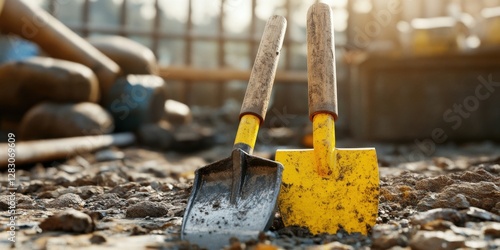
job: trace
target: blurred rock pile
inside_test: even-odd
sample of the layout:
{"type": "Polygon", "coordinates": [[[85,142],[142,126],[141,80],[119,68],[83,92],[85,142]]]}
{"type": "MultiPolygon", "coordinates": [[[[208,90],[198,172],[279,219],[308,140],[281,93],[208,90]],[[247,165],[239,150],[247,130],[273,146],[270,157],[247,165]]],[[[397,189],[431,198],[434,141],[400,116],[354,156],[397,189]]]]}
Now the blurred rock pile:
{"type": "Polygon", "coordinates": [[[165,82],[158,74],[159,70],[156,57],[150,49],[132,40],[117,36],[92,37],[86,41],[40,8],[34,7],[23,2],[7,0],[0,15],[0,30],[6,34],[19,36],[37,44],[42,52],[37,56],[29,56],[19,53],[19,58],[0,65],[0,131],[14,132],[18,140],[36,140],[108,134],[115,132],[136,132],[141,143],[163,149],[172,149],[178,144],[185,150],[189,150],[191,143],[202,148],[212,135],[211,131],[192,124],[192,117],[190,108],[183,104],[169,99],[165,82]],[[27,22],[36,29],[27,33],[26,23],[19,22],[19,17],[32,16],[27,22]],[[181,128],[191,135],[188,139],[175,136],[181,128]],[[38,18],[44,21],[43,25],[37,22],[38,18]],[[182,145],[187,140],[187,147],[182,145]]]}

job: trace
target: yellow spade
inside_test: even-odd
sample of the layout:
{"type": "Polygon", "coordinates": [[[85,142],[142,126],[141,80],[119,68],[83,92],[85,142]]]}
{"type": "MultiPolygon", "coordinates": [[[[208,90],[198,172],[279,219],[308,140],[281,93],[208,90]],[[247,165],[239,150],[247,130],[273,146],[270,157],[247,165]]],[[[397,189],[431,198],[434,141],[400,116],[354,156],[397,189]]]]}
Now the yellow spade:
{"type": "Polygon", "coordinates": [[[337,117],[337,106],[335,68],[335,56],[332,15],[331,7],[322,3],[317,3],[309,8],[307,23],[308,69],[309,114],[313,124],[313,141],[314,149],[294,150],[278,150],[276,154],[276,160],[284,165],[282,184],[279,199],[279,208],[285,226],[300,226],[307,227],[313,233],[336,233],[341,227],[350,233],[356,232],[367,234],[371,227],[375,224],[378,211],[379,183],[379,174],[375,148],[351,149],[335,149],[335,138],[334,123],[337,117]]]}

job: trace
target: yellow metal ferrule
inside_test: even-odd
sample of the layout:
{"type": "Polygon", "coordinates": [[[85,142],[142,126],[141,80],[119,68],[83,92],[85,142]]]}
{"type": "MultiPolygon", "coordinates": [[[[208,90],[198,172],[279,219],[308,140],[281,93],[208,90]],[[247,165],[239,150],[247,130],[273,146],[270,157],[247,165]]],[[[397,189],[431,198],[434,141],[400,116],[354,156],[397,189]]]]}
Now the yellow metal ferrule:
{"type": "Polygon", "coordinates": [[[0,0],[0,15],[2,12],[3,7],[4,3],[4,0],[0,0]]]}
{"type": "MultiPolygon", "coordinates": [[[[235,140],[234,145],[241,144],[242,144],[246,145],[250,147],[250,150],[253,150],[256,140],[260,125],[260,120],[257,116],[250,114],[246,114],[241,118],[235,140]]],[[[248,152],[246,153],[250,153],[252,152],[248,152]]]]}
{"type": "Polygon", "coordinates": [[[317,169],[317,174],[323,177],[331,176],[336,173],[335,168],[336,157],[335,146],[335,123],[334,118],[331,114],[325,113],[318,113],[313,118],[313,141],[315,158],[317,169]]]}

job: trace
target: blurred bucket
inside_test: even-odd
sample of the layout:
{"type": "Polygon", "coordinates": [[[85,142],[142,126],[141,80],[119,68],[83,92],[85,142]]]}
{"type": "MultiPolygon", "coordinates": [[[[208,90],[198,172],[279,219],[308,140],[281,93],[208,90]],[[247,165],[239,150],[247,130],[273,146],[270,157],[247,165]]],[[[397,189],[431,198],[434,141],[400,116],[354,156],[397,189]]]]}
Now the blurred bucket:
{"type": "Polygon", "coordinates": [[[118,79],[112,87],[107,96],[104,97],[104,104],[106,108],[112,115],[115,121],[116,131],[133,131],[139,128],[140,125],[152,122],[156,122],[161,119],[165,112],[164,108],[167,97],[167,93],[164,80],[158,76],[148,75],[130,75],[118,79]]]}
{"type": "Polygon", "coordinates": [[[39,50],[38,46],[33,43],[26,40],[9,35],[0,35],[0,64],[12,61],[16,61],[25,59],[33,57],[39,55],[39,50]]]}

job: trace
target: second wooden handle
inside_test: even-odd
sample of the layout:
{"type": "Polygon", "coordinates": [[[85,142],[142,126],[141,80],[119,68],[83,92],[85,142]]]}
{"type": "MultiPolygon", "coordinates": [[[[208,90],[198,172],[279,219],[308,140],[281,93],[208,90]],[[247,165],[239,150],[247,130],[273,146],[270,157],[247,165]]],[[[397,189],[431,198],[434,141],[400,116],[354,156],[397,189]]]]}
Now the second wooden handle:
{"type": "Polygon", "coordinates": [[[266,24],[264,32],[252,70],[240,114],[240,118],[247,114],[252,114],[257,116],[263,122],[266,114],[278,63],[286,28],[287,23],[285,18],[281,16],[275,15],[270,18],[266,24]]]}
{"type": "Polygon", "coordinates": [[[331,113],[336,121],[338,116],[335,59],[334,36],[332,10],[327,4],[321,3],[317,3],[309,7],[307,21],[307,45],[308,55],[307,57],[308,77],[309,113],[311,120],[317,113],[331,113]]]}

